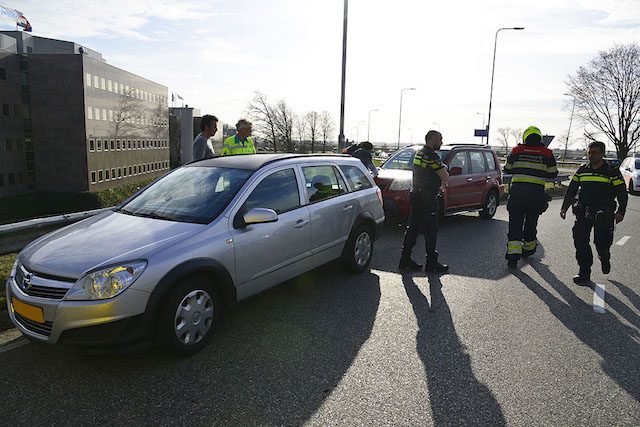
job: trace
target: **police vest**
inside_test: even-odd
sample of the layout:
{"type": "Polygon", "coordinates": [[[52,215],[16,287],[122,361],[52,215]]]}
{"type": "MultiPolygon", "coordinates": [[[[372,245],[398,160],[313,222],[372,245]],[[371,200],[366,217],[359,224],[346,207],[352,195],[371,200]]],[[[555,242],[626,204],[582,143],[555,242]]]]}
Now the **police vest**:
{"type": "Polygon", "coordinates": [[[223,144],[223,148],[221,154],[223,156],[227,155],[250,154],[255,154],[256,152],[252,139],[248,137],[244,143],[238,140],[237,135],[235,135],[226,139],[223,144]]]}
{"type": "Polygon", "coordinates": [[[436,172],[444,168],[443,164],[439,156],[434,150],[427,146],[425,146],[415,154],[413,165],[413,191],[426,191],[435,195],[441,184],[441,180],[436,172]]]}
{"type": "Polygon", "coordinates": [[[606,207],[615,206],[615,189],[624,188],[624,182],[619,170],[612,168],[605,162],[601,167],[594,169],[588,164],[581,166],[576,172],[572,178],[572,182],[576,182],[580,187],[579,201],[583,206],[598,207],[606,207]]]}
{"type": "Polygon", "coordinates": [[[551,151],[546,147],[542,145],[531,146],[533,145],[520,144],[514,148],[508,158],[504,169],[505,173],[512,174],[511,185],[521,183],[539,185],[543,190],[547,178],[553,178],[557,176],[558,172],[556,162],[551,151]]]}

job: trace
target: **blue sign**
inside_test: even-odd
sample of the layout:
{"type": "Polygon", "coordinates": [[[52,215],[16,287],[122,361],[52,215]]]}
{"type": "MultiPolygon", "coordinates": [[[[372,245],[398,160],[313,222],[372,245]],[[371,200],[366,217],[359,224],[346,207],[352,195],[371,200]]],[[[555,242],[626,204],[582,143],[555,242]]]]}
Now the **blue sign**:
{"type": "Polygon", "coordinates": [[[486,137],[487,135],[487,130],[485,129],[474,129],[474,136],[477,137],[486,137]]]}

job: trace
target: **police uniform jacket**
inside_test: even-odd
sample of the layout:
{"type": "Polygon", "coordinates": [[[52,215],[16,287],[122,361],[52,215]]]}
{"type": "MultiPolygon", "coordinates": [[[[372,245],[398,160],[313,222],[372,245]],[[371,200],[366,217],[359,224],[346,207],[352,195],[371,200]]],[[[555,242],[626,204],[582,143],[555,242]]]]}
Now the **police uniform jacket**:
{"type": "Polygon", "coordinates": [[[435,197],[442,181],[436,172],[444,168],[444,166],[439,155],[431,148],[425,145],[422,149],[417,152],[414,158],[413,167],[413,191],[421,193],[428,197],[435,197]]]}
{"type": "Polygon", "coordinates": [[[613,213],[616,208],[615,198],[617,198],[619,205],[617,213],[624,216],[626,209],[628,198],[622,176],[619,170],[611,167],[605,161],[603,165],[595,169],[589,163],[582,166],[578,169],[572,178],[563,202],[562,210],[566,211],[570,205],[574,202],[576,193],[580,189],[578,200],[579,204],[590,209],[606,209],[613,213]]]}

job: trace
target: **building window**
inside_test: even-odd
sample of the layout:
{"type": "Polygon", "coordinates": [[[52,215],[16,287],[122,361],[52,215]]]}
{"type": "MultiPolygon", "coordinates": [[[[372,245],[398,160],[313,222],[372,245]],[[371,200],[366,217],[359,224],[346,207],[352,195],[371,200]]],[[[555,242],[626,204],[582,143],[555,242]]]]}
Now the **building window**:
{"type": "Polygon", "coordinates": [[[109,181],[110,179],[110,171],[109,169],[105,169],[105,181],[109,181]]]}
{"type": "Polygon", "coordinates": [[[23,143],[22,139],[16,139],[16,150],[18,151],[22,151],[23,149],[23,143]]]}
{"type": "Polygon", "coordinates": [[[129,140],[127,141],[128,145],[128,150],[131,150],[132,148],[132,144],[131,140],[129,140]]]}
{"type": "Polygon", "coordinates": [[[5,142],[6,151],[11,151],[13,150],[13,146],[12,141],[11,139],[6,139],[5,142]]]}
{"type": "Polygon", "coordinates": [[[131,177],[132,173],[132,166],[129,166],[128,169],[128,173],[131,177]]]}
{"type": "Polygon", "coordinates": [[[106,83],[105,78],[101,78],[101,88],[102,90],[106,90],[106,83]]]}
{"type": "Polygon", "coordinates": [[[91,87],[91,75],[90,73],[86,73],[86,85],[89,87],[91,87]]]}
{"type": "Polygon", "coordinates": [[[8,185],[15,185],[15,174],[13,173],[8,173],[8,185]]]}
{"type": "Polygon", "coordinates": [[[114,116],[113,114],[113,110],[108,110],[108,115],[109,121],[113,121],[114,116]]]}
{"type": "Polygon", "coordinates": [[[26,177],[25,172],[21,171],[18,174],[18,180],[19,184],[24,185],[26,180],[26,177]]]}
{"type": "Polygon", "coordinates": [[[109,151],[109,143],[107,139],[106,139],[103,141],[104,145],[104,152],[109,151]]]}
{"type": "Polygon", "coordinates": [[[135,91],[135,98],[139,99],[140,98],[140,94],[139,89],[136,88],[135,91]]]}
{"type": "Polygon", "coordinates": [[[98,139],[97,138],[96,143],[97,150],[98,152],[102,151],[102,140],[98,139]]]}
{"type": "Polygon", "coordinates": [[[116,150],[121,150],[120,140],[118,138],[116,141],[116,150]]]}
{"type": "Polygon", "coordinates": [[[100,109],[96,107],[94,109],[94,114],[95,120],[100,120],[100,109]]]}
{"type": "Polygon", "coordinates": [[[103,171],[101,170],[99,171],[98,172],[98,182],[103,182],[103,171]]]}
{"type": "Polygon", "coordinates": [[[114,87],[113,93],[114,91],[117,95],[118,91],[118,83],[114,81],[113,83],[114,87]]]}
{"type": "Polygon", "coordinates": [[[7,76],[6,69],[2,67],[0,67],[0,80],[7,80],[7,76]]]}
{"type": "Polygon", "coordinates": [[[93,108],[91,107],[87,107],[87,118],[91,120],[93,119],[93,108]]]}
{"type": "Polygon", "coordinates": [[[89,150],[90,152],[94,152],[95,150],[95,141],[93,139],[89,139],[89,150]]]}
{"type": "Polygon", "coordinates": [[[4,175],[0,173],[0,187],[3,186],[4,186],[4,175]]]}
{"type": "Polygon", "coordinates": [[[2,104],[3,110],[3,115],[8,116],[10,115],[10,111],[9,104],[2,104]]]}
{"type": "Polygon", "coordinates": [[[127,96],[131,95],[130,94],[129,86],[127,85],[125,85],[125,95],[127,96]]]}
{"type": "Polygon", "coordinates": [[[127,168],[126,166],[122,168],[123,177],[126,177],[127,175],[127,168]]]}
{"type": "Polygon", "coordinates": [[[109,80],[107,82],[108,91],[111,92],[112,92],[112,82],[113,81],[109,80]]]}
{"type": "Polygon", "coordinates": [[[141,140],[137,140],[137,148],[140,149],[141,149],[141,140]]]}
{"type": "Polygon", "coordinates": [[[93,171],[91,173],[91,183],[94,184],[96,183],[96,173],[97,172],[93,171]]]}
{"type": "Polygon", "coordinates": [[[102,109],[102,120],[107,121],[107,113],[106,109],[102,109]]]}
{"type": "Polygon", "coordinates": [[[112,179],[116,179],[116,170],[117,169],[113,168],[112,167],[111,172],[112,179]]]}
{"type": "Polygon", "coordinates": [[[119,85],[120,89],[120,94],[123,95],[124,95],[124,88],[123,84],[121,84],[119,85]]]}
{"type": "Polygon", "coordinates": [[[118,174],[117,177],[118,179],[122,178],[122,170],[119,166],[117,170],[118,174]]]}
{"type": "Polygon", "coordinates": [[[110,141],[110,147],[111,151],[115,151],[115,141],[116,140],[112,139],[110,141]]]}
{"type": "Polygon", "coordinates": [[[99,88],[99,77],[95,75],[93,76],[94,80],[94,86],[95,88],[99,88]]]}
{"type": "Polygon", "coordinates": [[[133,168],[133,175],[137,175],[137,165],[134,165],[133,168]]]}

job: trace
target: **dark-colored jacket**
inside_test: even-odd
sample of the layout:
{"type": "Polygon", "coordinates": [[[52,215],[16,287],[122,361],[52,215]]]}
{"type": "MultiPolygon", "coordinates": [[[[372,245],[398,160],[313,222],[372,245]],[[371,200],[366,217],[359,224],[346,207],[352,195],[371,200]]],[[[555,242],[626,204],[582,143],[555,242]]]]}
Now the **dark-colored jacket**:
{"type": "Polygon", "coordinates": [[[602,166],[594,170],[589,163],[582,166],[578,169],[572,178],[564,199],[563,204],[561,209],[566,211],[570,205],[574,202],[576,193],[580,189],[578,200],[581,205],[586,207],[602,209],[603,208],[614,210],[616,205],[615,201],[616,197],[619,205],[617,213],[624,215],[627,207],[628,197],[622,176],[619,170],[613,168],[604,162],[602,166]]]}
{"type": "Polygon", "coordinates": [[[352,156],[360,159],[363,164],[369,169],[374,176],[378,176],[378,170],[373,161],[372,156],[370,151],[359,148],[353,152],[352,156]]]}
{"type": "Polygon", "coordinates": [[[546,179],[556,177],[558,173],[556,161],[551,150],[543,145],[538,145],[518,144],[511,152],[504,167],[505,174],[512,174],[511,186],[520,184],[529,185],[538,185],[543,191],[545,185],[546,179]]]}
{"type": "Polygon", "coordinates": [[[423,192],[427,193],[431,196],[435,197],[442,181],[436,172],[444,168],[444,166],[438,154],[432,149],[425,145],[422,149],[417,152],[414,158],[413,167],[413,191],[423,192]]]}

